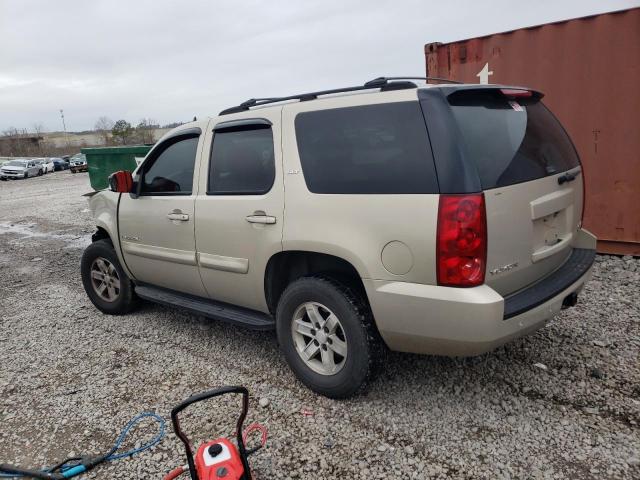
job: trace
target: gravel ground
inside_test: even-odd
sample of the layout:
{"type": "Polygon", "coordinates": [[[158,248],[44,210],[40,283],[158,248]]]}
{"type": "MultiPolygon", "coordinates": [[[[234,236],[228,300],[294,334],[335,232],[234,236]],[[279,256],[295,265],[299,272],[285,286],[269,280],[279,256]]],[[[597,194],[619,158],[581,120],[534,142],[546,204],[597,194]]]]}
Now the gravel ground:
{"type": "MultiPolygon", "coordinates": [[[[333,401],[314,395],[297,382],[279,354],[274,334],[258,334],[151,304],[144,304],[135,313],[121,317],[104,316],[89,303],[79,280],[79,259],[93,229],[86,201],[80,194],[90,191],[87,175],[58,172],[29,180],[0,182],[0,462],[37,466],[50,465],[70,454],[97,453],[108,448],[126,422],[140,411],[155,411],[168,419],[171,407],[192,393],[227,384],[245,384],[252,394],[248,421],[260,421],[269,428],[269,445],[251,458],[256,478],[640,478],[640,259],[598,256],[593,279],[582,293],[577,307],[564,312],[540,332],[477,358],[456,359],[391,353],[383,372],[364,395],[347,401],[333,401]]],[[[185,461],[180,443],[167,426],[169,432],[160,445],[135,457],[99,467],[84,478],[154,479],[185,461]]],[[[239,402],[231,399],[196,407],[186,412],[184,424],[196,442],[232,433],[239,402]]],[[[133,432],[132,445],[152,436],[153,428],[142,427],[133,432]]]]}

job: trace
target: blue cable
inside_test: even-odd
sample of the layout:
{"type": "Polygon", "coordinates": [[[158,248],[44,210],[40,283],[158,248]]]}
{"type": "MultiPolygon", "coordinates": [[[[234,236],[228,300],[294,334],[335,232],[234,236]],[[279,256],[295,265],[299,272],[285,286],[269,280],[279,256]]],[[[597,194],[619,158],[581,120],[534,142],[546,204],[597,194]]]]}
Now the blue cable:
{"type": "MultiPolygon", "coordinates": [[[[165,432],[165,420],[157,414],[152,412],[143,412],[130,420],[122,430],[113,446],[107,454],[103,455],[99,462],[108,461],[113,461],[132,456],[155,446],[164,438],[165,432]],[[146,418],[152,418],[159,426],[158,434],[150,441],[146,444],[121,453],[116,453],[132,428],[146,418]]],[[[86,471],[87,469],[84,465],[76,463],[69,463],[61,466],[57,469],[64,478],[70,478],[86,471]]],[[[9,478],[21,478],[24,476],[0,472],[0,477],[9,478]]],[[[41,471],[48,473],[52,471],[53,467],[41,471]]]]}
{"type": "Polygon", "coordinates": [[[165,423],[164,419],[155,413],[151,412],[144,412],[131,419],[129,422],[123,429],[106,459],[106,461],[112,461],[131,456],[151,448],[159,443],[163,438],[165,434],[165,423]],[[120,447],[129,432],[134,426],[145,418],[153,418],[159,425],[159,432],[150,442],[138,448],[131,449],[123,453],[115,454],[115,453],[120,447]]]}

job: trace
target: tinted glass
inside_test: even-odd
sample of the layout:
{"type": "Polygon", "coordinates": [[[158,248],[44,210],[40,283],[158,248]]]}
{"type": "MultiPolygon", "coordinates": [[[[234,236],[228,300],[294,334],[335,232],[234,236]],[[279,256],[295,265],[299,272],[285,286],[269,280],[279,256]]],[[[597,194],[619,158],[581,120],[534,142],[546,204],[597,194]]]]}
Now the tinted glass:
{"type": "Polygon", "coordinates": [[[419,105],[417,101],[342,108],[299,113],[295,122],[298,147],[305,180],[309,190],[314,193],[347,194],[388,194],[437,193],[437,183],[425,123],[419,105]]]}
{"type": "Polygon", "coordinates": [[[268,192],[273,184],[275,176],[274,148],[272,131],[270,127],[247,128],[216,132],[213,141],[209,177],[209,194],[259,194],[268,192]]]}
{"type": "Polygon", "coordinates": [[[158,193],[163,194],[175,193],[176,194],[190,194],[192,189],[195,159],[198,141],[198,137],[193,137],[180,140],[172,144],[162,151],[149,168],[145,168],[142,187],[142,192],[148,194],[158,193]]]}
{"type": "Polygon", "coordinates": [[[528,99],[509,100],[497,90],[483,92],[473,91],[460,91],[449,96],[449,102],[460,130],[462,142],[465,148],[465,157],[473,162],[477,168],[483,189],[490,189],[533,180],[566,171],[579,165],[579,161],[573,145],[562,127],[557,120],[540,101],[534,98],[528,99]]]}

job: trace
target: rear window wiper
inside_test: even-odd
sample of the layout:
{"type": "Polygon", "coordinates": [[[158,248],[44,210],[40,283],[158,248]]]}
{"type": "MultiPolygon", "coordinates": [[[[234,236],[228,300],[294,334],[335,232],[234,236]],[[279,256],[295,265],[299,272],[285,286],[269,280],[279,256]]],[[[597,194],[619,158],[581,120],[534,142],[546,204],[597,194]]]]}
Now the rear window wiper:
{"type": "Polygon", "coordinates": [[[563,175],[559,176],[557,180],[559,185],[561,185],[567,182],[570,182],[574,180],[577,176],[579,172],[568,173],[568,172],[563,175]]]}

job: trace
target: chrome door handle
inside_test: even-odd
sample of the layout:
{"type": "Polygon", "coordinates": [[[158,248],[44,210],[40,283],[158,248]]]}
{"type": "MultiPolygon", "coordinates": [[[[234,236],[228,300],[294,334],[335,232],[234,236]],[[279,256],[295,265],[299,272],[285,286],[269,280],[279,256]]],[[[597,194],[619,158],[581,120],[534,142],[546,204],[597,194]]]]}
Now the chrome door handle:
{"type": "Polygon", "coordinates": [[[251,215],[246,217],[246,219],[249,223],[264,224],[275,224],[276,222],[276,217],[267,215],[251,215]]]}
{"type": "Polygon", "coordinates": [[[189,215],[184,213],[183,213],[172,212],[167,215],[167,218],[171,220],[182,221],[188,221],[189,219],[189,215]]]}

